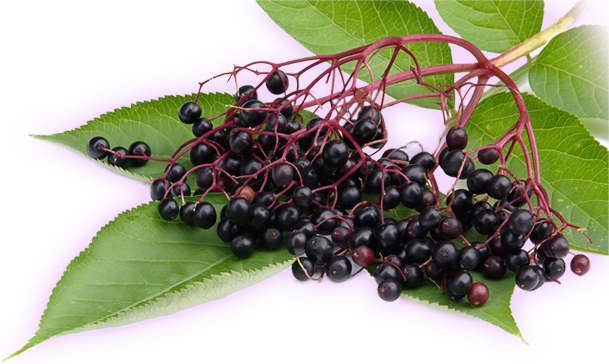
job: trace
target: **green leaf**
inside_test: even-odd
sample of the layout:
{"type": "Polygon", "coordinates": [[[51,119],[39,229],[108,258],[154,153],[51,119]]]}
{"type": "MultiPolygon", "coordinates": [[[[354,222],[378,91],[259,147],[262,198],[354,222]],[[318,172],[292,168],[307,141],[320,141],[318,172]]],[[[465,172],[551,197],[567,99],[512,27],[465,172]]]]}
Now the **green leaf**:
{"type": "MultiPolygon", "coordinates": [[[[524,99],[533,125],[538,151],[542,185],[548,193],[550,205],[571,223],[584,228],[590,228],[586,232],[592,240],[592,244],[581,234],[571,229],[565,230],[565,235],[573,248],[608,255],[609,216],[608,209],[608,151],[593,138],[576,116],[551,106],[534,96],[524,94],[524,99]]],[[[518,119],[519,114],[511,94],[505,93],[493,96],[481,102],[477,107],[466,127],[469,138],[468,148],[475,148],[490,144],[518,119]]],[[[507,163],[507,168],[519,177],[526,177],[526,171],[523,155],[519,148],[514,148],[515,152],[507,163]]]]}
{"type": "MultiPolygon", "coordinates": [[[[87,156],[86,146],[90,138],[97,136],[104,136],[109,142],[111,147],[120,146],[127,148],[134,142],[139,140],[147,142],[150,146],[152,151],[152,157],[159,158],[170,158],[180,145],[189,140],[194,138],[191,125],[184,124],[178,118],[179,107],[186,102],[195,100],[196,94],[184,96],[166,96],[155,100],[139,102],[102,115],[79,128],[61,133],[50,135],[32,135],[37,138],[63,144],[87,156]]],[[[227,93],[200,94],[198,102],[202,109],[202,117],[212,118],[226,111],[225,105],[230,105],[234,103],[234,97],[227,93]]],[[[162,176],[167,163],[149,162],[140,167],[131,167],[127,171],[110,166],[106,161],[100,163],[118,172],[139,180],[143,181],[162,176]]],[[[187,152],[178,162],[183,164],[188,169],[193,167],[187,152]]],[[[218,127],[224,120],[217,119],[212,122],[218,127]]]]}
{"type": "MultiPolygon", "coordinates": [[[[485,278],[483,274],[475,271],[468,271],[475,281],[482,282],[489,288],[489,300],[485,305],[478,307],[472,306],[466,298],[458,301],[453,300],[440,290],[443,282],[437,282],[440,288],[431,281],[426,280],[422,286],[415,289],[402,289],[402,296],[443,310],[456,312],[472,316],[495,325],[509,333],[517,336],[524,340],[511,313],[510,302],[515,286],[514,273],[509,271],[505,276],[497,280],[492,280],[485,278]]],[[[464,235],[470,242],[478,240],[484,241],[474,228],[464,232],[464,235]]],[[[367,268],[368,272],[373,276],[376,264],[367,268]]],[[[464,246],[459,246],[459,242],[455,241],[460,249],[464,246]]]]}
{"type": "Polygon", "coordinates": [[[605,120],[609,120],[608,109],[609,92],[607,28],[599,26],[581,26],[564,32],[552,39],[539,55],[530,73],[529,78],[531,87],[537,96],[552,105],[570,112],[582,118],[599,118],[605,120]]]}
{"type": "Polygon", "coordinates": [[[482,282],[489,288],[489,299],[487,303],[480,307],[473,306],[466,298],[456,301],[451,299],[434,284],[430,281],[426,281],[423,286],[416,289],[407,289],[402,291],[402,296],[415,300],[446,311],[454,311],[475,317],[495,325],[509,333],[517,336],[523,339],[511,312],[510,306],[510,302],[515,286],[515,274],[509,271],[503,278],[496,280],[492,280],[485,278],[483,274],[475,271],[469,271],[474,281],[482,282]]]}
{"type": "Polygon", "coordinates": [[[502,53],[530,38],[541,30],[544,13],[544,1],[529,0],[525,1],[513,1],[509,0],[501,1],[451,1],[435,0],[436,8],[444,21],[463,38],[471,42],[480,49],[491,52],[502,53]]]}
{"type": "MultiPolygon", "coordinates": [[[[405,1],[258,1],[259,6],[287,33],[312,52],[319,55],[337,53],[372,43],[389,36],[402,36],[426,33],[441,33],[426,13],[415,5],[405,1]]],[[[451,51],[447,44],[425,42],[408,45],[422,67],[426,66],[452,63],[451,51]]],[[[387,93],[397,99],[430,91],[411,80],[388,88],[387,93]]],[[[371,64],[376,80],[385,69],[392,53],[387,49],[374,58],[371,64]]],[[[398,58],[390,74],[406,71],[414,64],[411,59],[402,53],[398,58]]],[[[434,85],[453,83],[455,77],[451,74],[424,78],[425,82],[434,85]]],[[[432,100],[419,100],[411,103],[421,106],[432,108],[438,108],[432,100]]],[[[369,83],[367,72],[363,72],[361,79],[369,83]]],[[[353,66],[342,69],[348,72],[353,71],[353,66]]]]}
{"type": "MultiPolygon", "coordinates": [[[[283,248],[277,251],[258,250],[248,259],[240,260],[231,253],[229,244],[224,243],[216,236],[216,228],[205,230],[187,225],[180,221],[166,221],[159,217],[157,201],[121,213],[117,218],[101,229],[87,248],[70,263],[61,279],[54,289],[35,336],[12,357],[52,337],[94,329],[123,325],[176,312],[206,302],[220,298],[270,277],[288,267],[293,262],[293,256],[283,248]]],[[[218,211],[227,202],[223,194],[209,194],[206,198],[218,211]]]]}

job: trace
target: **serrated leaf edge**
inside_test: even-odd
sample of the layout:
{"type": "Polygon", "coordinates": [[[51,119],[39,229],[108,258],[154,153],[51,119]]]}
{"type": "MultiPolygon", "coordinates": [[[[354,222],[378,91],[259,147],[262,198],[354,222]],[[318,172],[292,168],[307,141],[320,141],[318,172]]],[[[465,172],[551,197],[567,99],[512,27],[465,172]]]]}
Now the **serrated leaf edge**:
{"type": "MultiPolygon", "coordinates": [[[[47,338],[38,342],[32,342],[36,338],[36,334],[30,339],[26,345],[3,360],[4,361],[16,356],[29,349],[43,342],[53,338],[79,332],[108,327],[115,327],[137,322],[147,319],[172,314],[190,307],[222,298],[226,296],[270,277],[289,267],[295,259],[295,258],[282,263],[272,263],[259,269],[249,269],[239,272],[233,270],[219,274],[212,274],[210,278],[204,278],[202,282],[192,282],[179,290],[175,292],[168,292],[151,300],[138,306],[119,311],[102,319],[97,322],[78,327],[47,338]],[[128,320],[124,322],[120,321],[119,318],[134,312],[155,306],[158,306],[160,300],[181,295],[185,293],[190,293],[187,287],[193,287],[200,286],[203,290],[219,279],[224,281],[228,277],[239,275],[249,276],[257,272],[261,272],[252,280],[242,280],[242,284],[239,288],[211,296],[209,299],[183,306],[163,314],[132,321],[128,320]],[[273,267],[281,269],[276,272],[273,267]]],[[[124,211],[118,214],[116,218],[107,223],[96,233],[88,247],[83,250],[69,263],[55,287],[52,289],[51,298],[55,294],[59,284],[64,278],[65,275],[72,265],[80,260],[89,252],[89,248],[97,238],[99,234],[109,226],[113,222],[121,217],[149,204],[141,204],[133,208],[124,211]]],[[[50,298],[41,318],[41,323],[48,310],[51,301],[50,298]]],[[[40,322],[38,327],[40,330],[40,322]]]]}
{"type": "MultiPolygon", "coordinates": [[[[482,320],[480,318],[459,310],[450,307],[446,305],[442,305],[438,302],[431,302],[428,300],[417,297],[412,296],[406,293],[402,292],[401,296],[419,303],[427,304],[428,306],[448,312],[454,312],[458,314],[474,318],[478,320],[482,320]]],[[[514,325],[518,331],[516,333],[508,331],[494,324],[493,325],[503,330],[520,338],[524,343],[528,345],[528,343],[524,340],[515,320],[514,321],[514,325]]],[[[509,313],[513,320],[512,312],[509,306],[508,307],[509,313]]],[[[510,299],[510,306],[513,296],[511,294],[510,299]]],[[[474,305],[473,308],[478,309],[474,305]]],[[[492,323],[488,321],[487,322],[492,323]]]]}
{"type": "MultiPolygon", "coordinates": [[[[61,132],[48,135],[29,134],[29,136],[39,139],[62,145],[101,164],[103,166],[121,175],[143,182],[149,181],[153,177],[140,174],[118,167],[113,166],[106,162],[90,158],[83,152],[63,142],[52,140],[51,137],[67,133],[73,133],[78,132],[90,126],[93,127],[93,122],[104,122],[101,117],[110,117],[120,111],[130,109],[136,106],[154,102],[158,102],[169,97],[182,97],[186,98],[191,97],[196,97],[196,92],[191,94],[179,95],[167,95],[160,97],[142,101],[137,101],[128,106],[124,106],[102,114],[88,121],[79,127],[61,132]]],[[[199,95],[209,95],[213,97],[218,96],[234,96],[227,93],[217,92],[213,92],[211,93],[202,93],[199,95]]]]}

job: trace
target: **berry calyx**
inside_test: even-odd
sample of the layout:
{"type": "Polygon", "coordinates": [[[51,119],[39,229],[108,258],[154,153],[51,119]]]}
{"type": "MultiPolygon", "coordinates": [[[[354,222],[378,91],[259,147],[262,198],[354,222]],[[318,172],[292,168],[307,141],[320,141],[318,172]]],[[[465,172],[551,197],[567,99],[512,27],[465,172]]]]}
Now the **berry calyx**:
{"type": "Polygon", "coordinates": [[[385,301],[390,302],[394,301],[398,299],[401,293],[401,286],[399,282],[395,280],[391,279],[387,279],[379,284],[377,290],[379,297],[385,301]]]}
{"type": "Polygon", "coordinates": [[[350,261],[346,257],[342,256],[335,256],[330,259],[326,264],[326,274],[330,280],[337,283],[342,282],[346,280],[350,277],[352,269],[352,265],[350,261]]]}

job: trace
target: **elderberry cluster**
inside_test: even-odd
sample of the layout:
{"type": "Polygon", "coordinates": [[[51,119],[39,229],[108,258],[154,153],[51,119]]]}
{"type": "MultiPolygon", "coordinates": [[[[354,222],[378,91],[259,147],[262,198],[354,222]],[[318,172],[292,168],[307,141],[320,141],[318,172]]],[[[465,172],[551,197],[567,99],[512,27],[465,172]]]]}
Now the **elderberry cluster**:
{"type": "MultiPolygon", "coordinates": [[[[474,152],[466,151],[468,135],[461,127],[450,128],[445,136],[446,147],[436,156],[424,151],[409,157],[404,148],[386,150],[378,160],[363,152],[364,147],[379,149],[386,143],[386,130],[380,107],[369,100],[347,102],[339,113],[324,117],[306,117],[288,96],[289,78],[283,71],[276,70],[266,75],[265,84],[270,93],[281,96],[270,102],[259,101],[256,86],[241,86],[235,96],[235,103],[217,126],[204,116],[198,102],[185,102],[177,112],[181,122],[191,125],[194,138],[176,152],[168,162],[164,175],[151,182],[151,199],[157,201],[160,216],[167,220],[181,219],[184,223],[203,229],[215,227],[218,237],[227,243],[235,256],[245,260],[257,249],[275,250],[283,246],[297,258],[292,267],[293,275],[300,280],[320,279],[324,276],[341,283],[366,267],[373,269],[379,296],[386,301],[396,300],[404,289],[417,288],[429,281],[456,301],[465,297],[475,306],[483,305],[490,296],[485,283],[475,281],[468,271],[481,270],[488,279],[502,278],[508,270],[516,272],[516,284],[524,290],[536,290],[547,280],[556,281],[565,271],[564,259],[569,252],[569,243],[550,219],[542,219],[531,203],[535,187],[530,179],[512,180],[504,167],[495,173],[483,168],[476,169],[474,158],[485,166],[504,161],[503,150],[491,145],[474,152]],[[436,187],[434,173],[439,167],[449,176],[467,180],[467,189],[452,189],[444,200],[436,187]],[[210,192],[223,192],[229,200],[219,213],[204,197],[210,192]],[[397,220],[384,215],[402,205],[413,212],[410,216],[397,220]],[[472,228],[489,239],[469,243],[461,233],[472,228]],[[193,166],[189,171],[176,160],[188,152],[193,166]],[[185,201],[180,205],[174,196],[202,195],[198,202],[185,201]],[[197,189],[192,193],[186,178],[195,173],[197,189]],[[528,252],[522,248],[529,238],[534,245],[528,252]],[[463,248],[457,248],[456,239],[463,241],[463,248]]],[[[146,163],[152,153],[146,143],[136,142],[127,150],[119,147],[112,149],[104,138],[94,137],[86,147],[91,157],[99,159],[109,156],[109,163],[124,167],[146,163]]],[[[589,260],[579,254],[571,262],[571,269],[580,276],[589,270],[589,260]]]]}
{"type": "MultiPolygon", "coordinates": [[[[438,217],[437,211],[421,212],[420,219],[434,216],[438,223],[430,228],[432,238],[436,239],[441,236],[443,229],[452,227],[460,231],[474,228],[478,233],[489,236],[485,242],[477,241],[459,251],[459,265],[465,269],[481,268],[488,279],[497,279],[503,277],[508,269],[516,273],[515,279],[517,287],[529,291],[538,289],[547,281],[555,281],[563,275],[566,269],[565,258],[571,249],[569,243],[550,220],[536,217],[531,199],[533,190],[531,180],[512,180],[506,175],[507,170],[501,169],[495,174],[484,168],[475,169],[475,164],[463,151],[467,145],[468,137],[464,129],[455,126],[449,130],[446,136],[446,146],[439,155],[440,166],[447,175],[467,180],[467,189],[456,189],[448,198],[447,206],[454,217],[438,217]],[[522,249],[528,239],[535,245],[529,251],[522,249]]],[[[477,154],[478,161],[484,165],[492,165],[500,159],[500,153],[494,147],[490,146],[481,150],[477,154]]],[[[578,255],[572,261],[572,271],[579,275],[589,269],[589,261],[584,255],[578,255]]],[[[446,256],[457,254],[452,246],[446,256]]]]}

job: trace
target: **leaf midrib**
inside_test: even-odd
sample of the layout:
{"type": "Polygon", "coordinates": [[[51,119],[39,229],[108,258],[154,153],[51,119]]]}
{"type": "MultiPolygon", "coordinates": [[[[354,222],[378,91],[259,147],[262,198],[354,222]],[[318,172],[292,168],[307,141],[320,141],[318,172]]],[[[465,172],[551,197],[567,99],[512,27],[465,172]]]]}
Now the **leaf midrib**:
{"type": "Polygon", "coordinates": [[[507,25],[509,29],[518,41],[520,44],[522,41],[518,35],[515,32],[508,21],[507,20],[503,15],[495,3],[495,1],[493,0],[491,2],[493,5],[497,10],[497,12],[503,20],[506,25],[507,25]]]}
{"type": "MultiPolygon", "coordinates": [[[[443,304],[440,304],[440,302],[433,302],[429,299],[424,299],[420,297],[416,297],[405,294],[404,296],[415,300],[419,302],[427,302],[427,304],[433,307],[433,304],[437,304],[438,307],[444,307],[446,310],[456,312],[456,313],[471,317],[478,319],[482,319],[479,317],[477,317],[471,314],[466,311],[459,310],[443,304]]],[[[502,324],[506,327],[502,329],[507,331],[522,338],[520,331],[514,331],[510,330],[508,325],[503,321],[492,315],[484,311],[477,307],[473,306],[476,310],[493,319],[502,324]]],[[[511,310],[509,311],[511,318],[511,310]]]]}
{"type": "MultiPolygon", "coordinates": [[[[162,296],[167,292],[176,287],[186,282],[191,280],[214,267],[215,266],[233,257],[233,255],[230,251],[225,257],[221,259],[192,275],[188,277],[181,281],[175,283],[168,287],[164,290],[156,293],[133,304],[120,310],[114,312],[104,317],[97,319],[85,324],[84,324],[79,327],[83,327],[95,324],[112,317],[122,312],[126,311],[143,303],[162,296]]],[[[76,327],[70,329],[64,331],[69,331],[75,329],[76,327]]],[[[122,283],[117,285],[123,285],[122,283]]],[[[58,335],[62,333],[56,334],[58,335]]]]}
{"type": "MultiPolygon", "coordinates": [[[[323,17],[327,19],[328,21],[339,29],[343,31],[343,32],[354,40],[362,45],[366,45],[366,43],[362,41],[359,40],[351,34],[345,29],[341,27],[337,24],[330,18],[324,14],[311,4],[309,0],[306,0],[305,3],[306,3],[319,14],[323,17]]],[[[397,63],[393,62],[393,66],[401,72],[404,72],[404,69],[400,67],[397,63]]],[[[389,62],[389,59],[383,56],[382,53],[378,53],[377,56],[378,57],[385,61],[389,62]]],[[[388,36],[387,32],[385,32],[387,37],[388,36]]]]}

